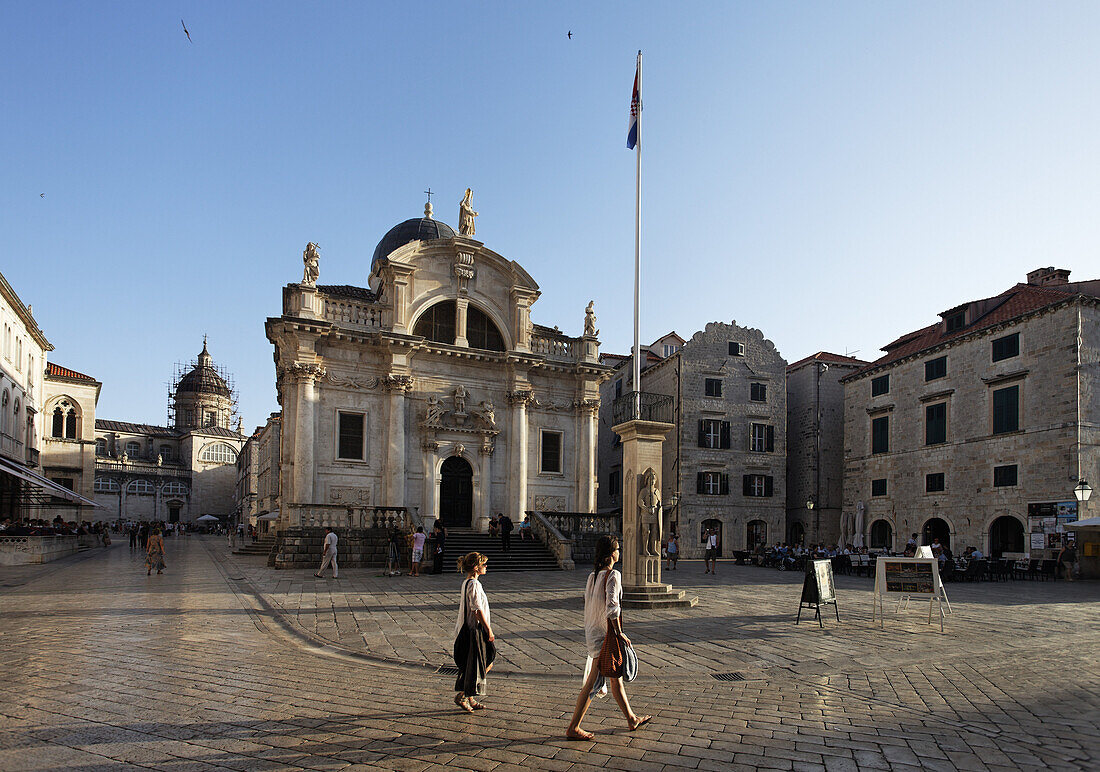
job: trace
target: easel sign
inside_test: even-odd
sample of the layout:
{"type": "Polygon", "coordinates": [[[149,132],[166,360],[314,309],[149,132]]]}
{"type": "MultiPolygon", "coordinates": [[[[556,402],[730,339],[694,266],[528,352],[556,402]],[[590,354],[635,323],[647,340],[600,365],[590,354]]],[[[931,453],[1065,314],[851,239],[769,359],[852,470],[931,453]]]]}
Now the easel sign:
{"type": "Polygon", "coordinates": [[[832,565],[831,560],[813,560],[805,576],[796,624],[800,621],[801,610],[811,608],[815,610],[815,617],[822,628],[821,606],[832,604],[839,624],[839,614],[833,578],[832,565]]]}
{"type": "Polygon", "coordinates": [[[912,598],[927,596],[929,601],[929,611],[928,624],[932,621],[933,606],[939,610],[941,632],[943,632],[943,621],[946,615],[943,608],[946,598],[938,570],[938,560],[934,558],[922,558],[880,557],[876,562],[876,576],[874,592],[872,622],[878,613],[880,620],[880,626],[884,627],[884,603],[887,595],[898,599],[895,613],[912,598]]]}

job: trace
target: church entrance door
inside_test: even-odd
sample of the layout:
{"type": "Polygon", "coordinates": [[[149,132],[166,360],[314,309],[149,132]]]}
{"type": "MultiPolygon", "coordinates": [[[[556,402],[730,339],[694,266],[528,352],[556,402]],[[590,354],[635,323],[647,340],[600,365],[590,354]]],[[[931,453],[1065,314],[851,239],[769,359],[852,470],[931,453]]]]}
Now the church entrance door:
{"type": "Polygon", "coordinates": [[[441,470],[440,495],[440,518],[445,527],[470,527],[472,520],[473,491],[472,480],[472,468],[466,460],[458,456],[451,456],[443,462],[441,470]]]}

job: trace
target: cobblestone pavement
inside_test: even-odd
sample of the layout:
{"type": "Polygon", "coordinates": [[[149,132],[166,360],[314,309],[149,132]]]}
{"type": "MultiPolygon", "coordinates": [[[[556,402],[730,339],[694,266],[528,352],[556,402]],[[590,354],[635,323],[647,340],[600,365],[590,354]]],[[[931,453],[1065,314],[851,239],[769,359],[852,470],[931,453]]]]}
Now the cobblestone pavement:
{"type": "Polygon", "coordinates": [[[639,652],[643,671],[628,690],[637,710],[655,715],[653,723],[631,734],[611,700],[596,703],[584,724],[599,735],[593,744],[560,739],[577,691],[582,658],[579,589],[585,573],[489,574],[485,579],[503,659],[490,677],[489,709],[470,716],[452,705],[451,679],[433,671],[446,662],[459,579],[456,575],[384,578],[366,570],[343,570],[339,580],[315,580],[306,572],[275,572],[256,559],[231,557],[221,540],[194,537],[168,541],[168,573],[149,578],[124,544],[43,567],[0,570],[0,770],[82,770],[141,768],[176,770],[361,769],[581,770],[732,769],[1094,769],[1100,754],[1099,584],[1021,582],[948,586],[954,610],[942,635],[918,609],[888,614],[884,629],[871,622],[870,579],[837,577],[842,622],[793,624],[801,577],[763,569],[720,565],[718,577],[705,576],[690,562],[666,578],[701,597],[700,607],[673,612],[628,612],[626,626],[639,652]],[[747,680],[720,682],[711,676],[732,671],[747,680]]]}

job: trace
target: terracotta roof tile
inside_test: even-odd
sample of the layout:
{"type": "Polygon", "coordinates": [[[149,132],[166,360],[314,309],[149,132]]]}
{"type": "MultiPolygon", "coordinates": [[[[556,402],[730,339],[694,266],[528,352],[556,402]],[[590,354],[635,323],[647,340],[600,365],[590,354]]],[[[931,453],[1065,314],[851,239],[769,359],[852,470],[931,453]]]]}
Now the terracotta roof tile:
{"type": "Polygon", "coordinates": [[[52,362],[47,362],[46,371],[47,376],[52,377],[60,377],[78,380],[84,380],[95,383],[97,382],[95,378],[89,376],[67,368],[63,367],[52,362]]]}

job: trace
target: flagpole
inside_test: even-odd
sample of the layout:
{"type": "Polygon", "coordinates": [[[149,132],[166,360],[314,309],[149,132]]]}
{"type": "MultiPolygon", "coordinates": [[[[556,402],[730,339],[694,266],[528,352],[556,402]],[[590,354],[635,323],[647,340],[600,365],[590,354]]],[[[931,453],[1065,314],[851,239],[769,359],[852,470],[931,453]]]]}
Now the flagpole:
{"type": "Polygon", "coordinates": [[[641,419],[640,408],[640,291],[640,209],[641,133],[642,111],[642,54],[639,49],[637,57],[638,104],[636,119],[637,123],[636,162],[635,243],[634,312],[634,365],[633,370],[634,392],[634,409],[633,418],[641,419]]]}

